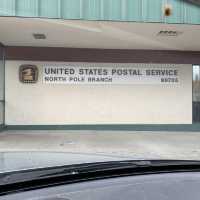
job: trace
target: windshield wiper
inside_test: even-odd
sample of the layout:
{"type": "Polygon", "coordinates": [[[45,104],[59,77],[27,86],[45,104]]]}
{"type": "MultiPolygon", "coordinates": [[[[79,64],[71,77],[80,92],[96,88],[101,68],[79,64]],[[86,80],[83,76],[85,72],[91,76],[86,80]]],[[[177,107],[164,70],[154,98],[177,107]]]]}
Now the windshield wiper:
{"type": "Polygon", "coordinates": [[[196,161],[162,160],[133,160],[129,161],[119,161],[105,162],[82,164],[75,165],[56,167],[51,167],[38,169],[18,171],[14,172],[0,173],[0,195],[4,195],[13,192],[25,191],[27,190],[53,186],[58,185],[78,182],[116,177],[125,176],[138,175],[163,173],[184,172],[192,172],[196,171],[200,172],[200,161],[196,161]]]}

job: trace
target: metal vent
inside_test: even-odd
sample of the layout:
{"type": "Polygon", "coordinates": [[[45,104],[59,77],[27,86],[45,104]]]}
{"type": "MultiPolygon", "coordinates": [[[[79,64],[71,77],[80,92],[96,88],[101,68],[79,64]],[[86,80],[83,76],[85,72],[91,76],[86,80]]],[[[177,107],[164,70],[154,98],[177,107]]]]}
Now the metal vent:
{"type": "Polygon", "coordinates": [[[34,33],[33,36],[35,39],[46,39],[46,35],[44,34],[38,33],[34,33]]]}
{"type": "Polygon", "coordinates": [[[156,35],[160,36],[164,36],[167,37],[171,36],[175,37],[183,33],[179,31],[169,30],[162,30],[156,35]]]}

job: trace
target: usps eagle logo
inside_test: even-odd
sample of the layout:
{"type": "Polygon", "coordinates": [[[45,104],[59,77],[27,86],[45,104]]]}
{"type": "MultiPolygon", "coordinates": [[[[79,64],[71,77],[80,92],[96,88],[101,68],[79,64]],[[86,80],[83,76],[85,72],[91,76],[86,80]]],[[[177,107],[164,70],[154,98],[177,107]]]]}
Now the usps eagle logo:
{"type": "Polygon", "coordinates": [[[19,69],[19,77],[21,82],[23,83],[27,83],[31,84],[32,83],[36,83],[38,80],[38,70],[37,66],[33,65],[21,65],[19,69]]]}

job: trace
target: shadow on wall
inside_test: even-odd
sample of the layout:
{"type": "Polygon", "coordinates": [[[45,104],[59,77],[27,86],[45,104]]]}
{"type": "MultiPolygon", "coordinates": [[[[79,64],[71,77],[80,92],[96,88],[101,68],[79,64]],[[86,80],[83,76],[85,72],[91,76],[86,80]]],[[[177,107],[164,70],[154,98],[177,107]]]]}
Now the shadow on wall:
{"type": "MultiPolygon", "coordinates": [[[[200,6],[200,0],[185,0],[184,1],[188,3],[193,4],[199,6],[200,6]]],[[[176,0],[179,1],[181,1],[182,3],[183,0],[176,0]]]]}

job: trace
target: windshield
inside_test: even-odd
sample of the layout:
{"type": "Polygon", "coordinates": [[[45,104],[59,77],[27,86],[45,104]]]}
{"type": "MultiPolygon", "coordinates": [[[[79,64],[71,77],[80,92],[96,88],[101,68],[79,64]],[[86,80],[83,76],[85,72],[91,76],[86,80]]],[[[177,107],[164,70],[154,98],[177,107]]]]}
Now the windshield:
{"type": "Polygon", "coordinates": [[[60,1],[32,0],[26,1],[9,0],[5,1],[0,0],[0,173],[30,169],[78,164],[128,160],[200,160],[200,43],[199,39],[200,29],[200,2],[191,0],[155,1],[134,1],[124,0],[112,1],[64,0],[60,1]]]}

